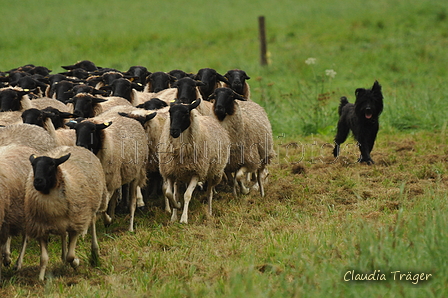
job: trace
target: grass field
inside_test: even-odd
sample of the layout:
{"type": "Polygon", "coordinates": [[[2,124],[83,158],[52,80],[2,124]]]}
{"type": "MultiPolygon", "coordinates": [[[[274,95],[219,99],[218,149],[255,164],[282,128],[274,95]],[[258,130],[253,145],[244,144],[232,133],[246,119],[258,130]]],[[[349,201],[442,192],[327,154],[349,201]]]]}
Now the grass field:
{"type": "MultiPolygon", "coordinates": [[[[179,69],[194,72],[204,67],[211,67],[222,73],[234,68],[244,69],[249,74],[252,97],[266,109],[273,126],[277,158],[271,166],[266,198],[260,198],[255,192],[235,200],[225,187],[217,194],[212,219],[205,215],[204,194],[198,191],[191,205],[189,225],[169,224],[169,216],[160,208],[162,201],[155,201],[136,217],[136,233],[125,232],[127,220],[124,216],[107,229],[98,224],[102,264],[96,268],[89,267],[89,236],[79,242],[78,251],[82,264],[76,272],[59,261],[60,244],[55,236],[50,244],[50,275],[43,284],[37,281],[39,250],[34,240],[27,251],[24,268],[18,272],[3,268],[2,297],[233,297],[448,297],[447,172],[448,153],[447,134],[448,87],[447,83],[448,5],[444,0],[312,1],[159,1],[28,1],[2,3],[0,14],[0,72],[29,63],[50,67],[56,74],[62,67],[87,58],[100,66],[126,70],[133,65],[144,65],[152,72],[179,69]],[[348,140],[339,159],[332,158],[331,153],[340,96],[345,95],[353,102],[355,88],[370,87],[376,79],[383,87],[385,109],[380,119],[381,127],[372,157],[377,164],[370,166],[355,163],[359,151],[353,141],[348,140]],[[265,15],[270,65],[259,66],[257,18],[265,15]],[[345,281],[371,273],[378,280],[383,273],[386,281],[345,281]],[[325,74],[330,69],[337,73],[333,78],[325,74]],[[317,58],[314,64],[304,63],[309,58],[317,58]],[[421,280],[421,273],[428,274],[428,281],[421,280]]],[[[14,239],[15,257],[20,240],[14,239]]]]}

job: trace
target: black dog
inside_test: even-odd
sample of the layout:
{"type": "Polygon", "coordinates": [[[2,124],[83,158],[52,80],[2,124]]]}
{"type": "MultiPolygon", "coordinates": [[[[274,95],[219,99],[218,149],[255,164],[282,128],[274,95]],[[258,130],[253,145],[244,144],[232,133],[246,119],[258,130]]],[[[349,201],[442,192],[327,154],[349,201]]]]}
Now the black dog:
{"type": "Polygon", "coordinates": [[[341,99],[338,111],[340,117],[338,122],[337,131],[335,138],[335,147],[333,151],[334,158],[338,156],[340,151],[340,144],[346,140],[350,130],[352,131],[354,136],[358,143],[360,149],[361,155],[358,162],[365,162],[370,165],[374,163],[370,156],[370,152],[372,151],[379,127],[379,117],[383,109],[383,97],[380,85],[376,80],[371,89],[358,88],[355,92],[356,100],[354,104],[349,103],[346,97],[341,97],[341,99]]]}

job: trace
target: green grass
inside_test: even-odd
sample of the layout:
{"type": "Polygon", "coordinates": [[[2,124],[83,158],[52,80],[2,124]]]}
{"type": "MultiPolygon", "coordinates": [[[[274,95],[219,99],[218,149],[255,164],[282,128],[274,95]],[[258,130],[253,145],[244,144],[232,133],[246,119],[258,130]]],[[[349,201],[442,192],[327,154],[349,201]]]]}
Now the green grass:
{"type": "Polygon", "coordinates": [[[50,67],[55,73],[63,71],[62,67],[87,58],[100,66],[126,70],[133,65],[144,65],[152,72],[179,69],[194,72],[204,67],[211,67],[222,73],[234,68],[244,69],[250,77],[252,98],[265,108],[272,122],[278,158],[270,168],[271,174],[266,198],[261,199],[255,193],[236,200],[224,191],[216,196],[213,219],[206,217],[201,193],[191,203],[191,223],[187,226],[168,223],[170,218],[155,204],[136,218],[136,234],[123,232],[128,219],[124,217],[107,230],[99,224],[101,263],[96,269],[89,266],[89,236],[79,242],[80,268],[76,272],[59,261],[59,242],[55,237],[50,244],[50,277],[43,283],[38,283],[38,246],[33,240],[27,252],[24,269],[18,272],[3,268],[4,281],[0,296],[11,297],[45,296],[50,297],[192,297],[447,297],[447,171],[446,113],[448,109],[446,75],[448,36],[448,6],[444,0],[376,1],[228,1],[224,2],[190,1],[38,1],[2,2],[0,13],[0,72],[29,63],[50,67]],[[380,119],[381,129],[372,156],[377,165],[370,167],[355,164],[357,149],[350,140],[341,158],[335,162],[331,157],[331,145],[335,130],[339,98],[344,95],[353,102],[355,88],[370,88],[376,79],[383,87],[385,109],[380,119]],[[257,18],[265,15],[270,64],[265,67],[259,65],[257,18]],[[389,279],[384,282],[344,282],[343,275],[350,270],[366,273],[381,270],[389,279]],[[414,285],[408,281],[393,281],[390,272],[396,271],[433,274],[432,280],[414,285]],[[331,68],[338,74],[332,79],[324,73],[331,68]],[[308,65],[304,61],[316,57],[316,64],[308,65]],[[301,170],[299,174],[292,174],[297,165],[301,170]]]}

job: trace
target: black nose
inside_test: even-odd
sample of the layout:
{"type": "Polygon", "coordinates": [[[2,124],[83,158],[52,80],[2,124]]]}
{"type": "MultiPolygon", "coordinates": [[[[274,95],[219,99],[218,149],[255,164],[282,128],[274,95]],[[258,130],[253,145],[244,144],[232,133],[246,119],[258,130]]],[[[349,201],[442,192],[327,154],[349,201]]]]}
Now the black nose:
{"type": "Polygon", "coordinates": [[[170,135],[174,138],[178,138],[179,137],[181,133],[179,129],[171,129],[170,131],[170,135]]]}
{"type": "Polygon", "coordinates": [[[33,184],[36,190],[41,191],[45,188],[45,179],[39,178],[35,178],[33,184]]]}

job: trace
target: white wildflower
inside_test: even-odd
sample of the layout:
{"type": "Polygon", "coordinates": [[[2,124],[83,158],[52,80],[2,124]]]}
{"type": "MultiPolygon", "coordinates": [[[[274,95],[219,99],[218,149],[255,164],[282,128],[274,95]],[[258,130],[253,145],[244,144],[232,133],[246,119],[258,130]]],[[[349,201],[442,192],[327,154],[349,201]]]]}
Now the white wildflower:
{"type": "Polygon", "coordinates": [[[308,65],[315,64],[316,62],[316,58],[309,58],[305,60],[305,63],[308,65]]]}
{"type": "Polygon", "coordinates": [[[326,71],[325,69],[325,74],[331,78],[333,79],[337,73],[332,69],[327,69],[326,71]]]}

